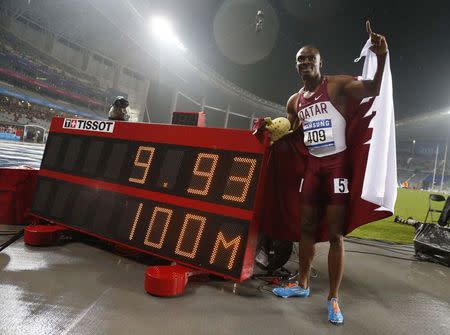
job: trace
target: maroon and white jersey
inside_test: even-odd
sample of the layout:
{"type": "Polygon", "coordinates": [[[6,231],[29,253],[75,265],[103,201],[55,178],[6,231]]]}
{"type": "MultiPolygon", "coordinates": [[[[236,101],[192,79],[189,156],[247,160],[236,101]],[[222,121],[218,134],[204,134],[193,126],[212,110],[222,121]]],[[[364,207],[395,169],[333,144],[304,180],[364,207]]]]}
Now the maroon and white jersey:
{"type": "Polygon", "coordinates": [[[303,90],[300,90],[297,108],[297,113],[304,131],[304,142],[310,154],[317,157],[322,157],[338,153],[346,150],[346,120],[342,114],[337,110],[331,102],[327,90],[327,80],[325,78],[313,94],[307,98],[304,97],[303,90]]]}

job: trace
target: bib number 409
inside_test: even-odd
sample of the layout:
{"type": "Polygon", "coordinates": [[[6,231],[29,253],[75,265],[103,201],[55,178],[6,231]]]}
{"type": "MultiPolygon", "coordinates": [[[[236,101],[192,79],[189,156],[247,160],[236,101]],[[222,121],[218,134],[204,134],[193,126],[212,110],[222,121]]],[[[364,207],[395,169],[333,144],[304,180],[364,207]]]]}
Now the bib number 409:
{"type": "Polygon", "coordinates": [[[326,140],[326,137],[325,130],[321,129],[320,130],[310,131],[307,134],[307,143],[317,143],[322,142],[326,140]]]}

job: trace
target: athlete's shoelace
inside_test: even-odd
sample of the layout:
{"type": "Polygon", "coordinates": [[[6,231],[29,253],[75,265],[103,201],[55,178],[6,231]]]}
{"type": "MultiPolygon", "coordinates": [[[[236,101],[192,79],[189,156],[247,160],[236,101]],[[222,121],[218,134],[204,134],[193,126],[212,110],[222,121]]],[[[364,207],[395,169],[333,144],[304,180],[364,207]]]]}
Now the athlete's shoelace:
{"type": "Polygon", "coordinates": [[[335,314],[336,312],[336,314],[341,312],[338,304],[337,300],[333,299],[332,302],[332,307],[335,314]]]}

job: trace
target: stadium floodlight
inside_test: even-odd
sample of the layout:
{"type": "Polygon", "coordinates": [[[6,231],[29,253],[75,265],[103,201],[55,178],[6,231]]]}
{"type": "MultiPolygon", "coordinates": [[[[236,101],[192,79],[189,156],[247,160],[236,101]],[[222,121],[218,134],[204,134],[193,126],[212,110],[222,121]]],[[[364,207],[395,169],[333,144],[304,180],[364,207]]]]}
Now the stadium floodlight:
{"type": "Polygon", "coordinates": [[[170,23],[166,18],[160,17],[153,17],[151,20],[151,28],[154,35],[163,42],[170,43],[168,44],[173,44],[178,48],[183,51],[187,50],[185,46],[181,42],[174,32],[170,23]]]}

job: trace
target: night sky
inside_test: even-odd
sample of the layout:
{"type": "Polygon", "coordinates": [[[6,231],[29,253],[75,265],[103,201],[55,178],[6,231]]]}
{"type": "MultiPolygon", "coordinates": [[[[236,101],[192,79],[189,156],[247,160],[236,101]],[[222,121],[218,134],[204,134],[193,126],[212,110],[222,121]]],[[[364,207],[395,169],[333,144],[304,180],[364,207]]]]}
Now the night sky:
{"type": "Polygon", "coordinates": [[[160,1],[148,1],[148,15],[157,14],[165,15],[174,22],[175,29],[181,40],[191,52],[230,81],[262,97],[284,105],[290,95],[303,86],[294,68],[295,53],[302,45],[312,44],[320,48],[324,63],[322,73],[359,75],[361,71],[363,62],[353,64],[353,59],[357,57],[367,38],[365,20],[370,19],[373,31],[385,35],[389,46],[394,85],[394,99],[397,119],[450,108],[450,1],[419,1],[290,0],[228,0],[222,1],[208,0],[160,1]],[[265,20],[262,32],[255,32],[254,25],[256,11],[264,8],[265,20]]]}

